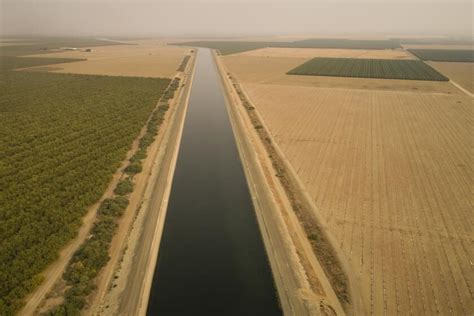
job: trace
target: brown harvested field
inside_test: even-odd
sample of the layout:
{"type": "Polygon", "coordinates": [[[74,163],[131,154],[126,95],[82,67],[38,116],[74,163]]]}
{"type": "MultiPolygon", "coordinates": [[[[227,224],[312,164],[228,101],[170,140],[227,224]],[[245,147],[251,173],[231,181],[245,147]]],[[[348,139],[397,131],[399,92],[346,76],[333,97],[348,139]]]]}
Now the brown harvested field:
{"type": "Polygon", "coordinates": [[[87,60],[73,63],[55,64],[54,69],[37,67],[45,71],[68,73],[122,76],[155,77],[165,77],[170,78],[174,76],[184,56],[189,53],[190,49],[181,47],[169,46],[164,46],[163,42],[142,40],[133,42],[137,45],[117,45],[93,47],[91,52],[79,51],[61,51],[38,55],[40,57],[82,58],[86,58],[87,60]]]}
{"type": "Polygon", "coordinates": [[[413,55],[410,54],[403,50],[373,50],[351,49],[336,49],[314,48],[278,48],[268,47],[259,49],[247,51],[235,54],[241,56],[268,57],[280,57],[301,58],[328,57],[353,58],[378,59],[414,59],[413,55]]]}
{"type": "Polygon", "coordinates": [[[407,80],[389,80],[335,77],[309,76],[286,75],[286,72],[307,61],[309,59],[301,58],[275,57],[274,58],[234,55],[230,55],[221,57],[232,74],[236,75],[239,80],[244,83],[251,83],[272,84],[313,87],[341,88],[373,90],[408,91],[421,92],[440,93],[457,94],[462,92],[448,82],[421,81],[407,80]]]}
{"type": "Polygon", "coordinates": [[[352,78],[342,81],[292,81],[281,73],[292,62],[280,58],[266,63],[235,56],[228,56],[223,58],[231,74],[241,82],[251,101],[262,116],[266,126],[303,182],[343,253],[350,262],[353,271],[359,279],[363,303],[373,315],[424,315],[443,314],[466,315],[474,310],[473,288],[474,222],[472,211],[473,172],[472,168],[473,122],[472,99],[448,83],[426,83],[389,80],[373,80],[372,87],[367,88],[368,80],[352,78]],[[280,65],[278,69],[269,65],[280,65]]]}
{"type": "Polygon", "coordinates": [[[464,62],[429,62],[427,63],[453,81],[457,83],[470,92],[474,94],[474,63],[464,62]]]}

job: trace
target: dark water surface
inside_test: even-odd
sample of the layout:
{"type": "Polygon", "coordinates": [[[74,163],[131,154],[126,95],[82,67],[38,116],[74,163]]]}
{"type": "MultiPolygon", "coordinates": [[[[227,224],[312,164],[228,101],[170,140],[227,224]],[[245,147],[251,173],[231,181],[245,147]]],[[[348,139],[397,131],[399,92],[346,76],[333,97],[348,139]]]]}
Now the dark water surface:
{"type": "Polygon", "coordinates": [[[281,315],[271,272],[267,259],[246,181],[228,116],[218,71],[210,51],[206,49],[199,49],[196,62],[196,67],[170,199],[147,311],[147,315],[281,315]]]}

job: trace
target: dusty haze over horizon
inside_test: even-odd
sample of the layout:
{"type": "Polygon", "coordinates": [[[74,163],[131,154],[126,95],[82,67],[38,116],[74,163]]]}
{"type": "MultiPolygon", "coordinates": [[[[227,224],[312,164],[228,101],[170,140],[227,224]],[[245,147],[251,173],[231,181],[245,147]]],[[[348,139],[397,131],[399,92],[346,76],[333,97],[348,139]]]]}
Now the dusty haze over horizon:
{"type": "Polygon", "coordinates": [[[457,36],[472,37],[473,32],[472,23],[473,6],[471,0],[312,0],[154,0],[21,0],[0,0],[0,35],[105,36],[221,36],[310,35],[364,35],[373,34],[392,36],[416,35],[421,36],[457,36]]]}

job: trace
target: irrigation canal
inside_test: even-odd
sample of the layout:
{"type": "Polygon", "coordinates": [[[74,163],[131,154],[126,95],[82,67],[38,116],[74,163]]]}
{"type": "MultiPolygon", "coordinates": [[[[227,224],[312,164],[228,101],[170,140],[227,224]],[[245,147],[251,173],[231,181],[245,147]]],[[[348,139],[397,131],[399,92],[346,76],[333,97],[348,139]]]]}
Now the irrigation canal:
{"type": "Polygon", "coordinates": [[[271,270],[268,262],[226,107],[224,93],[216,64],[209,49],[198,49],[195,72],[167,213],[147,311],[147,315],[281,315],[271,270]]]}

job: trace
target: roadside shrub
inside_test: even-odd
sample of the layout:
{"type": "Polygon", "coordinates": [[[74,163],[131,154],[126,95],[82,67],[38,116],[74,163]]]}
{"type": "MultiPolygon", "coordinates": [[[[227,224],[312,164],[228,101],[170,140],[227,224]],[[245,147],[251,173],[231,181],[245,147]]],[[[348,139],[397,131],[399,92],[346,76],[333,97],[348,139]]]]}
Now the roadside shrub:
{"type": "Polygon", "coordinates": [[[183,59],[183,60],[177,70],[177,71],[184,72],[186,68],[186,66],[191,56],[190,55],[186,55],[183,59]]]}
{"type": "Polygon", "coordinates": [[[126,167],[124,171],[128,174],[136,174],[141,172],[142,170],[142,166],[140,161],[132,163],[130,165],[126,167]]]}
{"type": "Polygon", "coordinates": [[[136,163],[139,162],[147,157],[147,154],[145,149],[140,149],[131,157],[129,161],[132,163],[136,163]]]}
{"type": "Polygon", "coordinates": [[[112,216],[117,217],[121,216],[128,205],[129,202],[127,197],[124,197],[120,196],[112,199],[105,199],[102,203],[99,209],[99,215],[106,216],[112,216]]]}
{"type": "Polygon", "coordinates": [[[115,194],[120,195],[125,195],[130,193],[133,192],[133,183],[130,177],[127,177],[127,178],[120,181],[117,185],[114,191],[115,194]]]}

